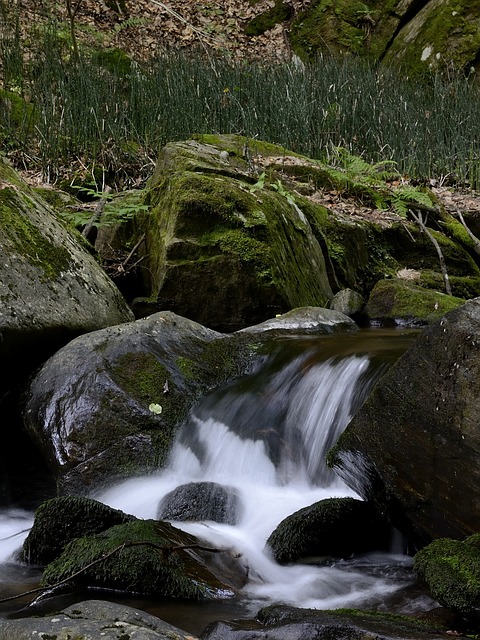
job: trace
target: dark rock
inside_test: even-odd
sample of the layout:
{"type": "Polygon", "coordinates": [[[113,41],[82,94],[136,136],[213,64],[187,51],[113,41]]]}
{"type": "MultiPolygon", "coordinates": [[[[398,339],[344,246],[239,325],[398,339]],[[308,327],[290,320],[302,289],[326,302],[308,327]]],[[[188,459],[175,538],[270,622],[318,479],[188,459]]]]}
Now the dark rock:
{"type": "Polygon", "coordinates": [[[56,478],[62,493],[84,494],[108,482],[157,469],[164,463],[177,429],[185,418],[193,403],[208,392],[244,372],[250,365],[252,358],[247,336],[224,336],[170,312],[164,312],[145,319],[81,336],[67,345],[46,362],[30,385],[25,414],[26,427],[40,447],[56,478]]]}
{"type": "Polygon", "coordinates": [[[275,560],[280,563],[287,563],[309,558],[334,556],[344,558],[356,553],[389,548],[391,533],[390,525],[379,515],[371,504],[352,498],[330,498],[301,509],[283,520],[267,540],[267,546],[271,551],[275,560]]]}
{"type": "Polygon", "coordinates": [[[46,639],[61,638],[74,638],[78,640],[120,640],[195,640],[195,637],[169,624],[154,616],[134,608],[101,600],[87,600],[70,606],[52,616],[38,617],[30,617],[12,620],[1,620],[0,625],[0,640],[25,640],[36,637],[46,639]]]}
{"type": "Polygon", "coordinates": [[[445,538],[435,540],[416,554],[414,561],[414,569],[421,580],[426,583],[433,598],[445,607],[470,618],[480,619],[480,534],[477,533],[462,541],[445,538]]]}
{"type": "Polygon", "coordinates": [[[480,530],[480,514],[477,507],[480,500],[480,469],[477,461],[480,451],[480,434],[478,426],[480,399],[478,384],[480,377],[480,299],[477,298],[448,313],[439,321],[424,330],[409,349],[380,380],[363,406],[349,424],[328,456],[329,465],[363,498],[374,503],[380,512],[388,514],[393,524],[409,537],[414,546],[421,547],[438,537],[463,538],[480,530]]]}
{"type": "Polygon", "coordinates": [[[92,499],[68,496],[48,500],[41,504],[35,513],[34,523],[23,545],[21,556],[24,561],[33,564],[46,565],[60,555],[67,543],[76,538],[98,533],[110,528],[115,525],[132,521],[136,518],[92,499]]]}
{"type": "Polygon", "coordinates": [[[74,539],[64,548],[63,553],[46,567],[42,579],[42,587],[52,586],[73,576],[69,583],[79,588],[100,588],[150,596],[170,598],[207,599],[231,596],[246,581],[247,571],[230,552],[212,548],[195,537],[174,527],[170,523],[151,520],[135,520],[128,523],[115,526],[101,533],[74,539]]]}
{"type": "Polygon", "coordinates": [[[314,638],[333,640],[438,640],[442,637],[448,638],[432,625],[423,624],[409,617],[366,611],[325,611],[302,609],[277,605],[260,610],[255,621],[240,620],[227,622],[217,622],[209,624],[200,636],[202,640],[310,640],[314,638]]]}
{"type": "Polygon", "coordinates": [[[179,486],[164,497],[160,503],[157,515],[158,519],[182,521],[203,521],[207,520],[234,525],[238,520],[240,505],[239,497],[235,489],[212,482],[198,482],[179,486]]]}

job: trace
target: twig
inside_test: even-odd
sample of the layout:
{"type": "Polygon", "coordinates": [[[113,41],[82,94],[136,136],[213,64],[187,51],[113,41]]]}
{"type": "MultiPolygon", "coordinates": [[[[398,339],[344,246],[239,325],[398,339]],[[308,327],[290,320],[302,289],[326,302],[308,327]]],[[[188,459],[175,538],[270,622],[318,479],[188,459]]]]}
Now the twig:
{"type": "Polygon", "coordinates": [[[121,265],[121,269],[124,270],[126,266],[133,256],[144,240],[145,240],[146,234],[144,233],[132,249],[121,265]]]}
{"type": "Polygon", "coordinates": [[[465,229],[468,235],[473,242],[474,244],[474,249],[476,253],[480,255],[480,241],[473,233],[469,228],[466,223],[460,210],[458,209],[456,210],[457,216],[458,216],[461,223],[465,229]]]}
{"type": "Polygon", "coordinates": [[[439,257],[440,266],[444,280],[446,293],[452,296],[452,292],[451,288],[445,260],[439,244],[438,242],[430,232],[427,228],[423,220],[421,212],[417,214],[410,208],[410,213],[421,229],[427,236],[434,246],[436,250],[439,257]]]}
{"type": "Polygon", "coordinates": [[[108,199],[106,196],[111,192],[111,187],[107,185],[104,191],[104,197],[102,197],[98,203],[92,216],[82,232],[82,236],[87,239],[90,234],[92,229],[100,220],[103,214],[103,211],[108,199]]]}

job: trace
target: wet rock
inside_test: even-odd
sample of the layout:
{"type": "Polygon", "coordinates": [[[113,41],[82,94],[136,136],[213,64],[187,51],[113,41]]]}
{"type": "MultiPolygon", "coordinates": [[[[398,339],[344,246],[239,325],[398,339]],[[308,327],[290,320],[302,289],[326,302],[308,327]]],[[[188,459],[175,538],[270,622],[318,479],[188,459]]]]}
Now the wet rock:
{"type": "Polygon", "coordinates": [[[233,596],[235,591],[246,582],[247,571],[229,551],[214,548],[193,536],[174,527],[170,523],[151,520],[135,520],[128,523],[115,526],[98,534],[74,539],[64,549],[61,555],[45,567],[41,584],[47,588],[71,577],[69,584],[81,588],[100,588],[157,597],[191,599],[213,599],[233,596]]]}
{"type": "Polygon", "coordinates": [[[346,315],[338,311],[324,308],[310,307],[304,307],[295,309],[271,319],[257,325],[251,326],[239,331],[238,333],[246,333],[275,335],[288,334],[326,334],[338,332],[355,331],[358,327],[353,320],[346,315]]]}
{"type": "Polygon", "coordinates": [[[97,533],[104,531],[115,525],[132,521],[136,518],[121,511],[89,498],[65,496],[48,500],[41,504],[36,511],[33,525],[23,544],[21,557],[24,561],[32,564],[45,565],[60,555],[67,543],[75,538],[97,533]]]}
{"type": "Polygon", "coordinates": [[[343,289],[337,293],[330,302],[330,309],[344,314],[351,317],[358,316],[362,310],[365,303],[363,297],[357,292],[350,289],[343,289]]]}
{"type": "Polygon", "coordinates": [[[11,620],[1,620],[0,625],[0,640],[27,640],[35,638],[75,638],[75,640],[96,640],[100,638],[107,640],[129,639],[134,640],[196,640],[193,636],[169,624],[154,616],[134,608],[101,600],[87,600],[70,606],[52,616],[38,617],[33,617],[11,620]]]}
{"type": "Polygon", "coordinates": [[[387,514],[395,526],[407,535],[414,547],[421,548],[436,538],[447,537],[462,539],[480,530],[480,516],[477,506],[480,500],[480,469],[478,465],[480,450],[478,381],[480,377],[480,299],[477,298],[446,314],[443,318],[424,330],[409,349],[382,377],[365,403],[351,421],[328,456],[329,465],[363,498],[374,503],[379,511],[387,514]]]}
{"type": "Polygon", "coordinates": [[[211,390],[244,372],[250,366],[253,356],[246,337],[222,335],[170,312],[164,312],[145,319],[81,336],[57,352],[41,369],[29,387],[25,413],[25,424],[33,439],[37,442],[58,482],[61,492],[79,495],[99,489],[107,482],[158,469],[165,461],[175,434],[194,402],[211,390]]]}
{"type": "Polygon", "coordinates": [[[420,580],[426,583],[433,598],[445,607],[469,618],[476,618],[477,622],[480,617],[480,534],[477,533],[462,541],[445,538],[435,540],[416,554],[414,561],[414,568],[420,580]]]}
{"type": "Polygon", "coordinates": [[[347,558],[353,554],[382,549],[388,549],[391,536],[391,526],[379,515],[371,504],[352,498],[330,498],[301,509],[283,520],[271,534],[266,543],[276,561],[282,564],[317,558],[319,560],[330,556],[347,558]]]}
{"type": "Polygon", "coordinates": [[[286,606],[275,605],[260,610],[255,621],[250,620],[222,621],[209,624],[201,635],[201,640],[308,640],[314,638],[327,638],[331,640],[436,640],[449,637],[431,625],[422,624],[408,617],[364,611],[323,611],[307,609],[298,609],[286,606]]]}
{"type": "Polygon", "coordinates": [[[239,497],[235,489],[212,482],[200,482],[187,484],[176,488],[165,496],[160,503],[157,515],[158,519],[181,521],[211,521],[233,525],[237,523],[241,505],[239,497]]]}

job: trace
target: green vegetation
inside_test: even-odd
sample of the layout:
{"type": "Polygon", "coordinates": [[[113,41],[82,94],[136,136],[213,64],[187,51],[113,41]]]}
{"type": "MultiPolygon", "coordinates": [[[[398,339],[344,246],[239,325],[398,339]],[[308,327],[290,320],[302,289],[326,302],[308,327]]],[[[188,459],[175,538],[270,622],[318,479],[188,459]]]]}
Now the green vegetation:
{"type": "MultiPolygon", "coordinates": [[[[306,64],[268,64],[236,62],[221,57],[205,59],[198,53],[189,56],[175,52],[145,62],[133,61],[119,49],[95,51],[80,47],[78,56],[72,56],[67,26],[55,23],[37,31],[35,56],[28,56],[12,15],[0,39],[0,56],[3,90],[10,92],[0,99],[0,136],[14,161],[41,171],[51,182],[76,169],[91,178],[98,192],[108,184],[133,187],[133,178],[147,178],[159,146],[169,141],[191,138],[192,134],[242,132],[247,140],[259,139],[274,142],[296,152],[329,163],[333,149],[341,148],[378,168],[381,162],[395,161],[399,173],[420,179],[432,178],[477,188],[480,183],[480,139],[477,112],[480,86],[462,74],[436,75],[415,81],[389,66],[376,67],[354,57],[320,57],[306,64]]],[[[364,35],[362,17],[369,6],[355,2],[349,26],[364,35]]]]}

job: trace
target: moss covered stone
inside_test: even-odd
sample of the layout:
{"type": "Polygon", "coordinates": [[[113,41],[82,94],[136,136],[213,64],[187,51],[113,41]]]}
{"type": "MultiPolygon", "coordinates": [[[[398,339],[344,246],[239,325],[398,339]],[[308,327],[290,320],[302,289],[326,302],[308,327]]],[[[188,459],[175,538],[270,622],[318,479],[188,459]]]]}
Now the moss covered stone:
{"type": "Polygon", "coordinates": [[[149,596],[169,598],[196,599],[214,598],[220,595],[233,595],[233,591],[214,574],[199,557],[197,550],[201,541],[165,522],[150,520],[136,520],[128,523],[115,526],[102,533],[78,538],[67,545],[61,556],[48,565],[43,573],[42,586],[49,586],[76,574],[72,580],[79,586],[112,589],[149,596]]]}
{"type": "Polygon", "coordinates": [[[480,534],[475,534],[463,541],[446,538],[437,539],[421,550],[415,555],[414,564],[414,569],[420,579],[427,584],[433,598],[446,607],[464,615],[477,617],[480,605],[480,534]]]}
{"type": "Polygon", "coordinates": [[[403,324],[424,324],[431,323],[441,318],[444,314],[453,309],[464,304],[465,300],[420,287],[398,278],[378,281],[371,293],[366,306],[365,312],[370,320],[403,324]]]}
{"type": "Polygon", "coordinates": [[[23,560],[29,563],[43,565],[47,564],[60,555],[67,543],[75,538],[97,533],[105,530],[117,524],[121,524],[135,520],[134,516],[127,515],[121,511],[114,509],[92,499],[72,496],[65,496],[47,500],[39,506],[35,513],[34,524],[24,542],[21,554],[23,560]]]}

